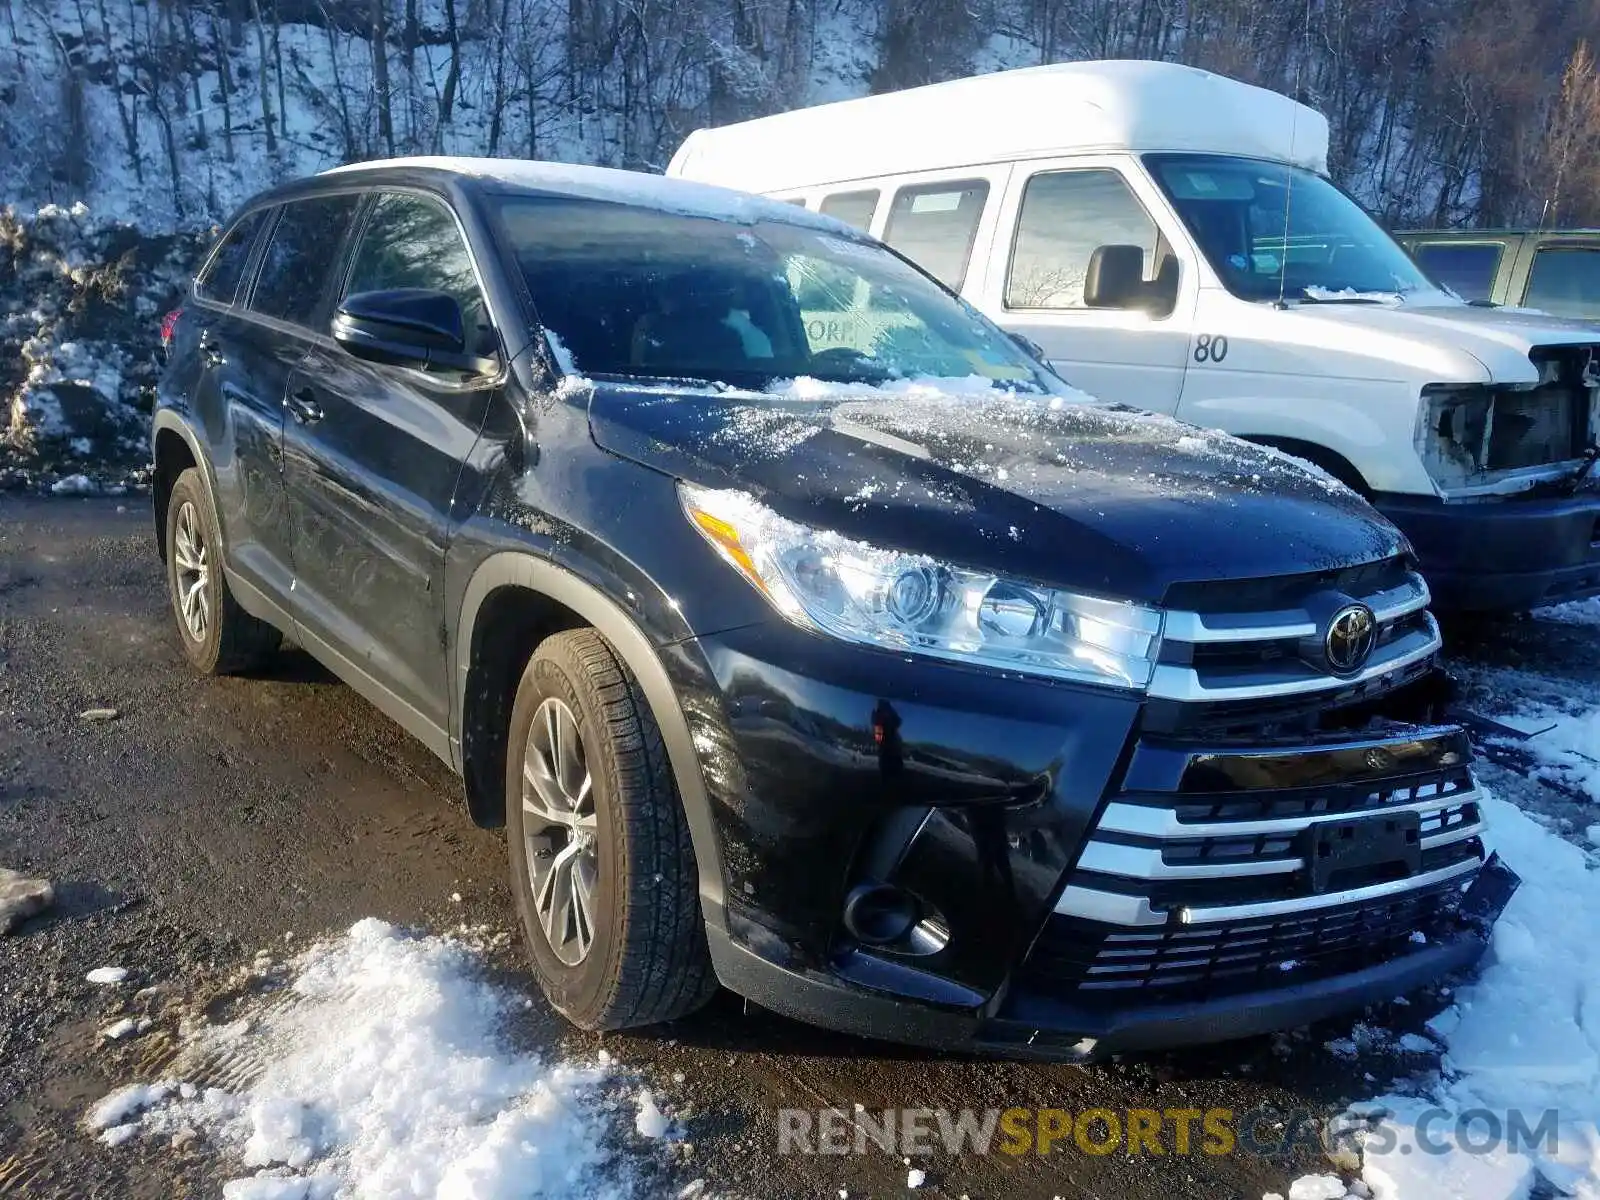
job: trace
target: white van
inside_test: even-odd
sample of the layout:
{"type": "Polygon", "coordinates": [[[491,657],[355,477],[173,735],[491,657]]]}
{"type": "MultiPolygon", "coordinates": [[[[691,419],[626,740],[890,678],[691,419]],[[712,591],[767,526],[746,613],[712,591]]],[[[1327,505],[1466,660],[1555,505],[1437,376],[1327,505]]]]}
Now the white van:
{"type": "MultiPolygon", "coordinates": [[[[1410,536],[1443,606],[1510,610],[1600,593],[1600,475],[1592,452],[1600,432],[1600,326],[1466,304],[1431,281],[1381,227],[1327,178],[1328,123],[1318,112],[1277,94],[1175,63],[1120,61],[1033,67],[819,107],[691,134],[669,165],[668,174],[764,193],[827,213],[884,239],[1014,333],[1036,342],[1061,374],[1089,392],[1271,444],[1315,462],[1365,493],[1410,536]]],[[[868,311],[806,314],[864,352],[883,331],[868,311]]]]}

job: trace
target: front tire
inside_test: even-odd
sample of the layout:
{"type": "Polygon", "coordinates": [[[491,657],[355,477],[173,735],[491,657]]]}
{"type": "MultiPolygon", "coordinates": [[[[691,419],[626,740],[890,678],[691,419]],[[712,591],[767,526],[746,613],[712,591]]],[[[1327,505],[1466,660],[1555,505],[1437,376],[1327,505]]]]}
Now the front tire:
{"type": "Polygon", "coordinates": [[[186,657],[201,672],[212,675],[230,674],[255,666],[282,643],[278,629],[246,613],[237,603],[227,585],[222,568],[222,538],[207,488],[197,468],[188,468],[175,481],[168,501],[166,528],[166,560],[172,608],[186,657]]]}
{"type": "Polygon", "coordinates": [[[606,641],[592,629],[556,633],[538,647],[523,673],[515,698],[507,742],[506,795],[511,883],[538,981],[552,1006],[585,1030],[608,1030],[660,1022],[686,1015],[709,1001],[717,987],[706,944],[692,846],[659,729],[637,682],[606,641]]]}

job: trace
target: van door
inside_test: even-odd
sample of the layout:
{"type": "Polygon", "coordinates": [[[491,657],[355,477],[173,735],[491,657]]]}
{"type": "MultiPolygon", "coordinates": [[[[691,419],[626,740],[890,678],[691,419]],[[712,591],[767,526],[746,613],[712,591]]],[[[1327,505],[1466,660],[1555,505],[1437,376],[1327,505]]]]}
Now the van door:
{"type": "Polygon", "coordinates": [[[1196,272],[1179,256],[1187,241],[1174,239],[1151,214],[1164,208],[1141,193],[1150,185],[1142,176],[1124,170],[1118,156],[1079,156],[1015,164],[998,216],[998,229],[981,291],[968,290],[967,297],[1009,331],[1025,335],[1040,345],[1057,371],[1073,385],[1102,398],[1169,413],[1175,410],[1182,390],[1197,292],[1196,272]]]}

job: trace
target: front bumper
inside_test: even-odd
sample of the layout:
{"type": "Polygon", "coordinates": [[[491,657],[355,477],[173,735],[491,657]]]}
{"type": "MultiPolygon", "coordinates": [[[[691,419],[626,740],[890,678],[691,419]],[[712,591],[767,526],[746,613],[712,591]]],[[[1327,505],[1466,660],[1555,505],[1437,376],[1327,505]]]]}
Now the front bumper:
{"type": "Polygon", "coordinates": [[[992,1013],[985,1008],[941,1005],[855,984],[841,974],[788,970],[718,932],[710,940],[713,962],[723,984],[771,1011],[841,1032],[952,1051],[1051,1061],[1087,1061],[1118,1053],[1143,1052],[1243,1038],[1303,1025],[1399,997],[1476,964],[1488,945],[1488,933],[1520,881],[1496,856],[1483,867],[1462,902],[1462,915],[1452,936],[1333,977],[1297,982],[1245,995],[1103,1009],[1082,1005],[1062,996],[1018,987],[992,1013]]]}
{"type": "Polygon", "coordinates": [[[891,1040],[1056,1058],[1238,1037],[1304,1022],[1401,993],[1476,960],[1488,925],[1465,901],[1505,888],[1508,872],[1486,864],[1469,747],[1460,729],[1417,726],[1405,695],[1429,692],[1436,676],[1397,669],[1379,694],[1357,688],[1304,708],[1304,701],[1141,704],[1135,697],[871,654],[776,623],[699,638],[713,692],[688,705],[723,848],[727,926],[708,930],[721,981],[763,1006],[822,1025],[891,1040]],[[1419,843],[1409,864],[1362,862],[1336,879],[1313,883],[1311,828],[1404,814],[1419,843]],[[944,940],[871,943],[844,919],[851,897],[879,884],[908,896],[944,940]],[[1230,712],[1253,727],[1243,738],[1230,712]]]}
{"type": "Polygon", "coordinates": [[[1401,495],[1375,496],[1374,505],[1406,534],[1415,548],[1438,608],[1459,611],[1518,611],[1600,594],[1600,492],[1590,491],[1566,497],[1547,498],[1517,497],[1447,504],[1436,499],[1401,495]]]}

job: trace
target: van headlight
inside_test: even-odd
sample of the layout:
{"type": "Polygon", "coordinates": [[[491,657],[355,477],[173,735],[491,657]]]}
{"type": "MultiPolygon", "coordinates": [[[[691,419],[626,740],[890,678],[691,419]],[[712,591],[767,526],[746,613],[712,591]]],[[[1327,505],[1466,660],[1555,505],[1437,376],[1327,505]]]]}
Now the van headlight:
{"type": "Polygon", "coordinates": [[[920,555],[882,549],[784,519],[744,493],[679,484],[680,495],[687,517],[716,550],[788,619],[807,628],[851,642],[975,665],[1088,683],[1143,690],[1150,682],[1159,650],[1162,619],[1160,612],[1134,604],[1069,593],[948,565],[920,555]]]}

